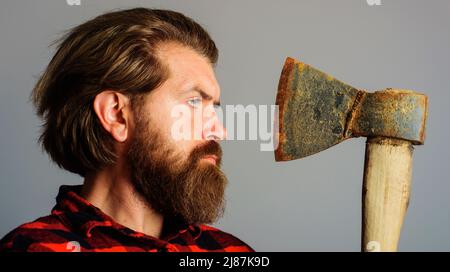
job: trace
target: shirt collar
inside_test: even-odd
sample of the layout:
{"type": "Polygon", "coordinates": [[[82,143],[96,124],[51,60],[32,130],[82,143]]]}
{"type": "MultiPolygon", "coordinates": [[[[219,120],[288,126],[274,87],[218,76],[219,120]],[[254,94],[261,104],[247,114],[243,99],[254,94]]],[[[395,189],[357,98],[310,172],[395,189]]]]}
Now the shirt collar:
{"type": "MultiPolygon", "coordinates": [[[[99,209],[80,196],[82,185],[62,185],[59,190],[56,200],[57,203],[51,213],[58,216],[75,230],[80,232],[87,237],[91,237],[92,230],[97,227],[110,227],[116,229],[129,236],[138,237],[144,237],[156,239],[139,232],[130,229],[114,221],[114,220],[99,209]]],[[[161,240],[165,241],[169,241],[188,231],[192,234],[195,240],[200,236],[201,230],[199,226],[195,225],[189,225],[181,220],[173,218],[168,219],[166,217],[161,240]]]]}

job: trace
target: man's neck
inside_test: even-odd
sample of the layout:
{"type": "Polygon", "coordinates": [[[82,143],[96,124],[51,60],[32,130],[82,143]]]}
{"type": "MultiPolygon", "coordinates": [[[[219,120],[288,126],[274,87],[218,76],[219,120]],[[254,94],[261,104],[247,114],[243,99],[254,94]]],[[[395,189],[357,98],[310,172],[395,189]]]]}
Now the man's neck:
{"type": "Polygon", "coordinates": [[[127,171],[124,171],[124,167],[120,167],[117,163],[115,166],[106,168],[94,174],[86,176],[82,190],[81,196],[89,202],[100,209],[106,214],[114,219],[118,223],[131,229],[159,239],[161,235],[163,224],[163,216],[152,209],[136,192],[131,182],[127,171]]]}

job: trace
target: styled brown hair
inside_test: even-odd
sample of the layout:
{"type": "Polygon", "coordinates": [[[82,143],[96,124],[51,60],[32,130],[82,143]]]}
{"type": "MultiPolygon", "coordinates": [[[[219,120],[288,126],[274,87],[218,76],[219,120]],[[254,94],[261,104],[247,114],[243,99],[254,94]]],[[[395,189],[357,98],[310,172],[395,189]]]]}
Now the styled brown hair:
{"type": "Polygon", "coordinates": [[[118,91],[130,97],[132,102],[161,85],[169,75],[163,61],[157,58],[157,46],[164,42],[177,42],[194,50],[209,59],[212,64],[217,63],[218,51],[213,40],[202,27],[191,19],[178,12],[143,8],[136,8],[103,14],[72,29],[60,39],[56,53],[34,88],[31,96],[39,117],[43,118],[42,133],[38,141],[58,166],[84,177],[89,171],[96,171],[117,160],[113,145],[114,140],[102,126],[93,108],[93,102],[97,94],[105,90],[113,90],[118,91]]]}

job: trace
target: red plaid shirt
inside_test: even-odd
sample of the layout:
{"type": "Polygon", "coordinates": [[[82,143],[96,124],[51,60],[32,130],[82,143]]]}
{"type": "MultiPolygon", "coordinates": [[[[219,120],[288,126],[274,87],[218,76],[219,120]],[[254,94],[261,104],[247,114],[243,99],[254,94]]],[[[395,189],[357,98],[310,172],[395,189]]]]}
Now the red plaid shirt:
{"type": "Polygon", "coordinates": [[[250,252],[254,250],[242,241],[230,234],[221,231],[215,228],[204,225],[187,225],[181,222],[173,220],[165,222],[162,234],[159,239],[137,232],[117,223],[110,217],[81,197],[77,192],[81,191],[81,186],[61,186],[57,199],[57,203],[49,216],[42,217],[32,222],[24,224],[13,230],[0,241],[0,251],[50,251],[113,252],[188,252],[193,251],[250,252]]]}

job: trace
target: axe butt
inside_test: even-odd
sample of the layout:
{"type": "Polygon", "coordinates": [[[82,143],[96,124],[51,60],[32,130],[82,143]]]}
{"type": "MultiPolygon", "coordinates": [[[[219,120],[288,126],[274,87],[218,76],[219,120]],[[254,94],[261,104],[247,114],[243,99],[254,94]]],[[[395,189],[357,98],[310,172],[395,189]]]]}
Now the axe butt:
{"type": "Polygon", "coordinates": [[[362,198],[362,251],[397,251],[397,247],[403,222],[409,202],[412,170],[412,161],[413,147],[411,142],[397,139],[380,137],[368,138],[366,145],[362,198]]]}

